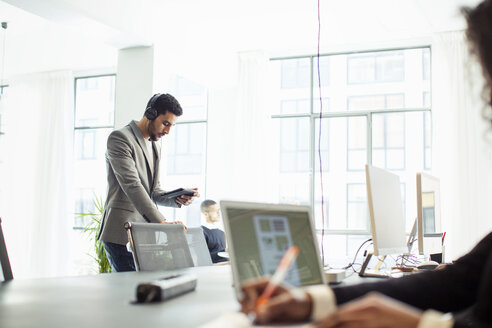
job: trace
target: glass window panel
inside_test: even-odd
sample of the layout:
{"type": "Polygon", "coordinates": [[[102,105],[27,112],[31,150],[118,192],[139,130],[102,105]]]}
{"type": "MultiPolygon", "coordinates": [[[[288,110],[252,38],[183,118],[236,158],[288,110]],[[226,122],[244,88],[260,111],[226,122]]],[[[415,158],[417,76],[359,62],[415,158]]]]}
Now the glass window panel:
{"type": "Polygon", "coordinates": [[[375,60],[374,56],[360,55],[348,55],[347,57],[348,69],[348,84],[360,83],[364,83],[371,82],[375,80],[375,60]]]}
{"type": "Polygon", "coordinates": [[[167,142],[169,149],[167,155],[167,175],[193,175],[202,174],[204,168],[206,133],[206,123],[184,123],[182,124],[177,124],[174,128],[174,133],[170,133],[163,142],[167,142]]]}
{"type": "Polygon", "coordinates": [[[198,83],[180,76],[171,76],[169,84],[170,92],[179,102],[183,110],[183,114],[179,119],[179,121],[205,120],[207,117],[207,103],[208,99],[207,94],[207,89],[202,85],[198,83]]]}
{"type": "MultiPolygon", "coordinates": [[[[329,200],[330,204],[328,217],[326,219],[326,227],[330,229],[347,229],[347,206],[346,193],[340,191],[346,189],[347,182],[365,182],[363,169],[367,158],[366,146],[367,142],[364,142],[362,148],[355,151],[349,151],[349,141],[353,138],[357,139],[361,138],[366,139],[366,134],[365,130],[349,130],[348,126],[365,126],[366,122],[366,116],[356,116],[358,117],[324,118],[323,122],[329,122],[329,130],[323,132],[322,137],[329,140],[329,149],[328,164],[329,170],[323,170],[323,197],[325,201],[329,200]],[[353,167],[354,171],[350,171],[353,167]]],[[[314,182],[315,184],[315,203],[319,208],[321,205],[321,186],[319,168],[314,172],[315,178],[314,182]]],[[[321,209],[315,207],[315,220],[317,229],[322,227],[321,209]]],[[[315,119],[315,126],[319,126],[319,119],[315,119]]],[[[318,136],[319,135],[315,134],[315,144],[317,144],[318,136]]]]}
{"type": "Polygon", "coordinates": [[[405,143],[405,113],[394,113],[396,114],[385,115],[385,123],[386,135],[385,135],[387,147],[404,147],[405,143]]]}
{"type": "Polygon", "coordinates": [[[392,170],[400,170],[405,168],[405,149],[388,149],[386,153],[386,157],[387,163],[386,168],[392,170]]]}
{"type": "Polygon", "coordinates": [[[385,108],[388,109],[401,109],[405,107],[404,100],[404,95],[402,94],[394,94],[392,95],[387,95],[385,96],[386,100],[385,108]]]}
{"type": "Polygon", "coordinates": [[[372,115],[372,142],[373,148],[380,148],[385,147],[385,123],[384,116],[380,115],[372,115]]]}
{"type": "Polygon", "coordinates": [[[355,230],[367,230],[368,226],[367,203],[348,203],[347,216],[347,228],[355,230]]]}
{"type": "Polygon", "coordinates": [[[321,81],[321,86],[329,86],[330,82],[330,56],[320,56],[319,59],[319,77],[318,74],[318,59],[317,57],[313,57],[313,84],[314,88],[319,88],[320,83],[321,81]]]}
{"type": "Polygon", "coordinates": [[[354,96],[348,98],[348,110],[360,110],[381,109],[385,109],[385,99],[384,95],[369,95],[367,96],[354,96]]]}
{"type": "Polygon", "coordinates": [[[284,152],[280,154],[280,172],[295,172],[297,168],[296,163],[297,165],[296,160],[297,158],[296,153],[290,152],[291,153],[284,152]]]}
{"type": "Polygon", "coordinates": [[[291,114],[298,113],[298,101],[300,100],[282,100],[281,103],[281,114],[291,114]]]}
{"type": "Polygon", "coordinates": [[[295,117],[290,119],[284,119],[280,120],[280,146],[281,152],[286,153],[284,152],[291,151],[297,151],[297,136],[299,132],[297,123],[295,117]]]}
{"type": "Polygon", "coordinates": [[[349,150],[348,153],[348,165],[347,170],[352,171],[358,170],[363,171],[366,163],[367,163],[367,154],[365,149],[363,150],[349,150]]]}
{"type": "Polygon", "coordinates": [[[90,127],[113,126],[114,122],[114,108],[115,86],[115,75],[109,75],[107,76],[77,78],[75,81],[76,94],[75,127],[90,127]]]}
{"type": "MultiPolygon", "coordinates": [[[[369,232],[367,205],[349,191],[351,184],[365,186],[364,164],[367,160],[367,119],[357,123],[349,122],[347,117],[329,117],[330,111],[366,111],[371,115],[372,165],[392,170],[401,176],[402,186],[413,186],[415,172],[430,167],[431,146],[430,117],[427,112],[397,113],[369,113],[376,110],[430,107],[430,52],[428,48],[324,56],[328,66],[320,68],[322,81],[323,112],[329,116],[323,119],[321,151],[323,162],[323,191],[325,207],[321,209],[321,190],[318,148],[319,120],[315,114],[311,116],[311,128],[315,127],[312,149],[307,155],[315,160],[311,187],[314,191],[313,205],[317,230],[322,227],[321,212],[325,214],[325,229],[355,229],[369,232]],[[350,134],[357,130],[359,134],[350,134]]],[[[316,56],[312,58],[311,90],[305,83],[303,88],[297,81],[286,82],[287,74],[281,75],[280,60],[274,61],[278,72],[278,112],[282,114],[309,113],[306,109],[299,110],[298,102],[306,99],[306,89],[312,96],[313,114],[320,112],[316,56]],[[293,103],[282,103],[285,99],[293,103]]],[[[299,203],[298,189],[305,190],[304,200],[309,203],[309,176],[295,172],[280,173],[280,180],[301,179],[303,184],[293,182],[281,187],[286,199],[299,203]]],[[[337,247],[353,255],[360,244],[370,236],[330,236],[324,239],[338,240],[337,247]]],[[[303,150],[297,144],[289,151],[298,153],[278,158],[293,162],[283,166],[285,171],[303,167],[297,157],[303,150]]],[[[414,192],[404,189],[402,193],[407,217],[415,217],[411,206],[405,206],[415,202],[414,192]]],[[[299,69],[296,65],[284,66],[284,73],[292,72],[291,77],[296,75],[299,69]]],[[[296,137],[290,139],[284,134],[285,144],[294,145],[296,137]]],[[[299,130],[300,126],[288,127],[299,130]]],[[[365,187],[361,195],[365,197],[365,187]]]]}
{"type": "Polygon", "coordinates": [[[304,88],[308,88],[310,85],[310,58],[301,58],[297,59],[282,60],[281,65],[281,89],[304,88]]]}
{"type": "Polygon", "coordinates": [[[309,118],[287,118],[279,120],[280,128],[280,172],[304,172],[309,170],[309,150],[310,148],[309,143],[310,137],[309,118]],[[290,163],[286,163],[286,161],[291,161],[291,159],[295,166],[290,163]]]}
{"type": "MultiPolygon", "coordinates": [[[[74,173],[73,177],[75,202],[75,206],[74,213],[83,213],[88,207],[92,208],[95,197],[105,197],[107,176],[106,178],[106,169],[105,156],[107,139],[112,130],[111,128],[100,128],[96,129],[78,129],[74,131],[74,173]]],[[[87,222],[79,219],[75,216],[74,227],[84,227],[79,224],[84,224],[87,222]]]]}
{"type": "Polygon", "coordinates": [[[308,173],[283,173],[280,175],[279,190],[279,202],[289,204],[308,205],[310,197],[309,186],[310,186],[308,173]]]}
{"type": "Polygon", "coordinates": [[[322,98],[322,103],[320,103],[320,101],[319,97],[314,97],[313,100],[313,109],[314,113],[319,113],[320,111],[321,105],[323,113],[328,112],[331,110],[330,99],[331,98],[325,97],[322,98]]]}
{"type": "Polygon", "coordinates": [[[322,126],[321,133],[322,131],[321,138],[321,143],[319,143],[319,127],[320,121],[318,118],[315,122],[315,141],[314,145],[315,155],[315,160],[314,158],[316,172],[319,172],[320,163],[319,158],[319,152],[321,152],[321,159],[323,171],[329,171],[329,145],[330,139],[329,141],[330,135],[330,119],[321,119],[322,126]]]}
{"type": "Polygon", "coordinates": [[[367,140],[367,123],[365,118],[363,119],[350,119],[347,121],[349,125],[348,130],[350,132],[348,141],[348,147],[351,149],[365,149],[367,140]]]}
{"type": "Polygon", "coordinates": [[[405,67],[404,57],[403,53],[399,51],[395,52],[387,52],[383,54],[376,55],[376,80],[382,82],[403,81],[405,77],[404,65],[405,67]]]}
{"type": "Polygon", "coordinates": [[[379,149],[373,148],[372,155],[372,165],[382,168],[386,168],[386,153],[384,149],[379,149]]]}

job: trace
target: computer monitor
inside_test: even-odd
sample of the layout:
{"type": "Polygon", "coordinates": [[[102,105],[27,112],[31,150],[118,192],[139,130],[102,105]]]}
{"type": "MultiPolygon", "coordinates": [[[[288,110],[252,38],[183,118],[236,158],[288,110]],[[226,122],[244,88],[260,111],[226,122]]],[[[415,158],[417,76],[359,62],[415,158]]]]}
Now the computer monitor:
{"type": "Polygon", "coordinates": [[[428,254],[442,253],[442,236],[441,215],[440,192],[440,180],[437,178],[428,174],[419,172],[416,176],[417,194],[417,241],[419,254],[430,255],[428,254]]]}
{"type": "Polygon", "coordinates": [[[400,180],[398,176],[388,171],[370,165],[366,165],[366,181],[371,227],[372,239],[374,247],[374,255],[379,256],[393,254],[404,254],[408,252],[405,233],[405,222],[401,194],[400,180]]]}
{"type": "Polygon", "coordinates": [[[241,284],[250,279],[273,274],[286,250],[295,244],[299,249],[299,253],[284,281],[295,286],[302,286],[326,283],[325,275],[322,268],[310,207],[291,205],[255,203],[232,201],[221,201],[220,205],[228,244],[235,289],[238,296],[241,294],[241,284]]]}

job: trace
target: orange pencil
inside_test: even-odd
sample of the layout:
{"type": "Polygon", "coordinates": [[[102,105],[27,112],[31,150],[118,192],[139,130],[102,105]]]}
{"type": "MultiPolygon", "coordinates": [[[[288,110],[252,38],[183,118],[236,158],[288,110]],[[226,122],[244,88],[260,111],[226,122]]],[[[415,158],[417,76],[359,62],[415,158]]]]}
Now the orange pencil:
{"type": "Polygon", "coordinates": [[[297,256],[299,251],[298,247],[294,245],[289,248],[285,253],[282,258],[273,276],[269,281],[265,290],[261,296],[257,300],[255,306],[255,310],[262,306],[269,300],[276,288],[283,280],[287,272],[291,266],[297,256]]]}

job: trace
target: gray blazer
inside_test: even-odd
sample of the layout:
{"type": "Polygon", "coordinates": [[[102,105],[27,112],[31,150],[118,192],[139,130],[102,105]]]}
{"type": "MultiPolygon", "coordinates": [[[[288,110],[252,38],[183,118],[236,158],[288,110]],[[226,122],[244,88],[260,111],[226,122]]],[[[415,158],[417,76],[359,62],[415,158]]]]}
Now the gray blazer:
{"type": "Polygon", "coordinates": [[[173,207],[181,207],[172,199],[161,197],[164,192],[160,187],[159,180],[160,145],[153,141],[153,154],[149,154],[144,138],[136,122],[132,121],[126,126],[118,130],[113,131],[108,138],[107,144],[106,161],[108,188],[101,225],[98,236],[99,240],[125,245],[128,241],[127,233],[124,227],[125,222],[144,222],[159,223],[165,220],[164,216],[158,210],[156,204],[173,207]],[[154,158],[154,168],[152,171],[149,161],[154,158]]]}

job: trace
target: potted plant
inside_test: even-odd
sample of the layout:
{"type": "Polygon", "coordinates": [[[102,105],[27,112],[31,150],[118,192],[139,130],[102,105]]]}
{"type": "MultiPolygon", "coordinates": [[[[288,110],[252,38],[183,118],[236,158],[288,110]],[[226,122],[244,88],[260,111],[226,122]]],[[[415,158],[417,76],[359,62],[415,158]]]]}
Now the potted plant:
{"type": "Polygon", "coordinates": [[[97,240],[97,236],[101,224],[103,212],[103,200],[99,197],[95,197],[94,202],[95,213],[77,213],[75,214],[81,217],[89,217],[90,221],[84,230],[84,233],[87,233],[89,239],[93,242],[94,248],[94,254],[89,255],[97,262],[98,268],[99,273],[108,273],[112,272],[110,264],[105,252],[103,246],[102,242],[97,240]]]}

